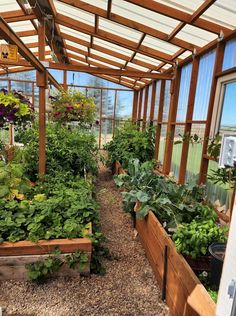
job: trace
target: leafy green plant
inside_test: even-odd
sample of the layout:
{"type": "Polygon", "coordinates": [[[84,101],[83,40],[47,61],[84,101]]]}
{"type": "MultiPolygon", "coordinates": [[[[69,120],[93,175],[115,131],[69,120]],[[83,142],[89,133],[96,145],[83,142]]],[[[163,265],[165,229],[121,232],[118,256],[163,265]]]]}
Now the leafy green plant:
{"type": "Polygon", "coordinates": [[[215,158],[216,159],[218,158],[220,154],[221,144],[221,137],[220,135],[216,135],[213,139],[212,138],[209,145],[208,146],[208,150],[207,148],[208,155],[215,158]]]}
{"type": "Polygon", "coordinates": [[[29,180],[24,177],[23,173],[23,169],[21,165],[19,164],[10,163],[6,164],[4,161],[0,161],[0,198],[3,198],[9,200],[17,199],[20,200],[24,199],[24,194],[29,191],[30,187],[29,188],[30,183],[29,180]]]}
{"type": "Polygon", "coordinates": [[[137,158],[142,162],[144,162],[152,159],[154,155],[154,127],[148,127],[145,131],[140,131],[138,126],[134,125],[130,122],[126,122],[123,127],[117,130],[113,139],[113,140],[104,146],[104,149],[108,151],[109,157],[108,164],[111,165],[116,161],[120,161],[125,169],[128,165],[130,159],[137,158]]]}
{"type": "Polygon", "coordinates": [[[68,267],[72,269],[76,269],[79,264],[79,268],[82,269],[88,261],[88,254],[79,250],[63,257],[59,255],[61,255],[60,249],[56,248],[46,259],[37,261],[32,263],[26,264],[26,269],[28,270],[27,275],[30,281],[41,281],[51,276],[56,272],[58,272],[62,265],[68,265],[68,267]]]}
{"type": "Polygon", "coordinates": [[[173,238],[177,251],[185,255],[190,256],[194,259],[200,256],[208,254],[208,246],[214,242],[225,242],[227,239],[227,235],[228,227],[221,227],[217,225],[214,221],[210,219],[211,220],[204,220],[200,221],[194,220],[190,223],[184,224],[179,225],[176,232],[174,233],[173,238]]]}
{"type": "Polygon", "coordinates": [[[63,89],[59,91],[55,97],[51,97],[52,111],[51,115],[53,120],[61,123],[71,121],[77,121],[81,125],[92,124],[95,119],[96,110],[96,106],[93,98],[89,98],[87,97],[79,91],[74,89],[66,90],[63,89]]]}
{"type": "MultiPolygon", "coordinates": [[[[60,171],[68,171],[73,173],[73,175],[79,175],[83,176],[89,173],[97,174],[97,155],[98,151],[95,137],[91,132],[80,129],[76,129],[70,130],[63,126],[60,126],[52,123],[48,123],[46,130],[47,139],[46,144],[46,174],[53,176],[60,171]]],[[[25,171],[28,177],[33,181],[37,181],[38,165],[38,148],[39,136],[38,127],[35,123],[31,128],[19,130],[15,140],[23,143],[25,145],[24,149],[20,151],[19,156],[14,159],[22,161],[22,155],[23,155],[25,171]]]]}
{"type": "Polygon", "coordinates": [[[189,134],[191,133],[188,133],[184,134],[180,134],[178,135],[180,139],[179,139],[174,142],[175,146],[177,144],[188,143],[193,144],[191,145],[197,144],[202,142],[202,140],[196,133],[193,135],[189,134]]]}

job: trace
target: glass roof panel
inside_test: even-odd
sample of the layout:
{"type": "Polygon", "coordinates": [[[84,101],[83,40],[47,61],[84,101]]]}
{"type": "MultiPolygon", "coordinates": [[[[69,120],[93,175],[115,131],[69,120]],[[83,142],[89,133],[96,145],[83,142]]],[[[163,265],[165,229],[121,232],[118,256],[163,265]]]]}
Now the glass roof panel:
{"type": "Polygon", "coordinates": [[[105,48],[107,48],[111,50],[116,51],[125,55],[130,56],[133,54],[133,51],[122,47],[112,43],[96,38],[94,38],[94,44],[100,45],[101,46],[105,48]]]}
{"type": "Polygon", "coordinates": [[[153,0],[155,1],[162,4],[166,5],[179,10],[182,11],[192,14],[195,10],[197,10],[199,6],[201,6],[204,1],[205,0],[190,0],[192,1],[186,0],[153,0]]]}
{"type": "Polygon", "coordinates": [[[95,20],[94,14],[81,10],[70,5],[65,4],[60,2],[56,0],[54,0],[54,2],[57,12],[65,15],[70,17],[71,18],[75,19],[87,24],[94,26],[95,20]]]}
{"type": "Polygon", "coordinates": [[[177,26],[178,22],[178,21],[152,11],[133,4],[118,0],[113,0],[112,5],[112,12],[121,16],[127,17],[131,20],[135,21],[166,33],[171,33],[173,29],[177,26]]]}
{"type": "Polygon", "coordinates": [[[185,25],[183,29],[176,35],[176,38],[179,38],[194,44],[201,47],[207,44],[211,41],[217,38],[217,35],[210,32],[206,31],[194,26],[190,25],[185,25]]]}
{"type": "Polygon", "coordinates": [[[221,25],[228,28],[234,29],[236,26],[236,13],[235,0],[217,0],[202,16],[202,18],[213,22],[221,25]]]}
{"type": "Polygon", "coordinates": [[[145,67],[135,64],[131,62],[130,61],[127,65],[127,67],[131,67],[138,70],[143,71],[148,71],[149,69],[145,67]]]}
{"type": "Polygon", "coordinates": [[[15,31],[13,32],[18,32],[30,30],[34,30],[34,28],[31,22],[29,21],[18,21],[20,22],[15,22],[9,23],[9,26],[15,31]]]}
{"type": "Polygon", "coordinates": [[[125,61],[119,58],[117,58],[107,54],[101,52],[93,49],[90,49],[90,52],[102,57],[109,59],[113,61],[115,61],[119,63],[124,63],[125,61]]]}
{"type": "Polygon", "coordinates": [[[185,51],[185,52],[178,56],[178,58],[183,59],[187,58],[188,56],[192,55],[192,52],[190,51],[185,51]]]}
{"type": "Polygon", "coordinates": [[[18,5],[16,0],[1,0],[0,3],[0,12],[4,12],[17,10],[21,10],[20,6],[18,5]]]}
{"type": "Polygon", "coordinates": [[[90,35],[88,35],[84,33],[77,31],[62,25],[60,25],[60,30],[65,33],[75,37],[77,37],[83,40],[90,42],[90,35]]]}
{"type": "Polygon", "coordinates": [[[86,53],[87,51],[87,47],[71,41],[67,40],[65,40],[65,42],[66,44],[74,47],[85,51],[86,53]]]}
{"type": "Polygon", "coordinates": [[[95,5],[98,7],[105,10],[107,9],[107,0],[97,0],[96,3],[96,4],[93,3],[96,1],[92,0],[83,0],[83,2],[85,2],[91,5],[95,5]]]}
{"type": "Polygon", "coordinates": [[[99,28],[113,34],[127,39],[134,42],[138,43],[141,37],[142,33],[138,31],[132,29],[121,25],[117,23],[109,21],[103,18],[100,18],[99,21],[99,28]]]}
{"type": "Polygon", "coordinates": [[[161,51],[167,54],[171,54],[171,55],[175,53],[180,49],[179,47],[164,41],[158,39],[148,35],[147,34],[142,43],[142,44],[146,46],[150,47],[159,51],[161,51]]]}
{"type": "Polygon", "coordinates": [[[162,68],[162,69],[166,69],[164,70],[171,68],[173,66],[169,64],[165,64],[162,68]]]}

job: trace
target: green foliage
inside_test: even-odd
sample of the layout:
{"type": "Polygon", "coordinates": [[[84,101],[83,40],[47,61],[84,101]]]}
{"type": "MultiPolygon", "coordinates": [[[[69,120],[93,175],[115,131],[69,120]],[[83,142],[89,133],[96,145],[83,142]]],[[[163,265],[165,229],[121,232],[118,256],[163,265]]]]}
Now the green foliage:
{"type": "Polygon", "coordinates": [[[128,165],[130,159],[137,158],[142,162],[144,162],[152,159],[154,155],[154,128],[150,127],[143,131],[140,131],[138,126],[134,125],[130,122],[127,122],[123,127],[117,130],[114,137],[112,141],[111,141],[103,147],[108,151],[109,155],[109,159],[108,164],[112,164],[116,161],[120,161],[125,169],[128,165]]]}
{"type": "Polygon", "coordinates": [[[175,228],[178,224],[183,222],[187,223],[191,222],[194,218],[216,219],[217,216],[213,208],[199,202],[204,201],[205,193],[204,187],[195,185],[196,184],[177,185],[171,178],[167,178],[154,173],[153,168],[155,162],[146,162],[142,164],[136,159],[129,161],[128,170],[128,174],[124,175],[115,176],[115,181],[118,186],[123,186],[127,191],[122,193],[126,209],[132,210],[133,204],[138,201],[142,203],[136,214],[138,218],[144,218],[151,209],[155,213],[159,220],[167,226],[167,228],[175,228]]]}
{"type": "Polygon", "coordinates": [[[173,238],[177,251],[188,256],[190,256],[194,259],[202,255],[206,255],[208,251],[208,247],[214,242],[225,242],[227,239],[227,235],[228,227],[221,227],[217,225],[214,221],[210,219],[211,220],[204,220],[200,221],[194,220],[191,223],[179,225],[177,231],[174,233],[173,238]]]}
{"type": "Polygon", "coordinates": [[[192,135],[189,133],[185,133],[187,134],[179,134],[180,140],[175,141],[174,144],[178,144],[187,143],[193,144],[191,145],[197,144],[202,142],[202,139],[196,134],[192,135]]]}
{"type": "Polygon", "coordinates": [[[216,159],[218,158],[220,154],[221,144],[221,137],[220,135],[216,135],[210,142],[210,144],[208,146],[207,152],[208,150],[208,155],[215,158],[216,159]]]}
{"type": "Polygon", "coordinates": [[[53,274],[59,270],[61,266],[66,264],[69,268],[74,269],[75,269],[79,266],[80,269],[83,269],[84,265],[88,262],[88,257],[87,253],[81,252],[83,251],[78,250],[75,252],[65,256],[64,257],[60,256],[60,249],[55,249],[53,253],[47,258],[43,260],[40,260],[32,263],[26,264],[26,268],[28,271],[27,273],[29,280],[34,281],[41,281],[48,277],[52,276],[53,274]]]}
{"type": "Polygon", "coordinates": [[[41,239],[76,238],[84,236],[84,227],[92,221],[95,225],[98,221],[98,216],[97,205],[92,195],[92,183],[82,178],[60,183],[57,177],[55,181],[51,178],[50,180],[46,181],[42,184],[39,183],[33,190],[32,194],[32,200],[24,200],[20,202],[14,199],[13,201],[0,200],[0,239],[13,242],[21,240],[30,240],[35,242],[41,239]],[[55,187],[52,191],[53,181],[55,183],[55,187]],[[47,200],[42,194],[48,195],[47,200]],[[41,196],[38,196],[40,191],[41,196]],[[51,190],[49,194],[49,189],[51,190]]]}
{"type": "Polygon", "coordinates": [[[225,184],[229,185],[229,188],[233,189],[235,184],[236,178],[236,168],[226,167],[224,168],[219,168],[216,170],[211,170],[211,173],[208,177],[209,180],[216,184],[225,184]]]}
{"type": "Polygon", "coordinates": [[[31,104],[27,98],[22,95],[22,94],[15,91],[11,92],[7,92],[6,90],[2,90],[0,93],[0,126],[2,126],[7,123],[13,123],[16,125],[23,125],[27,123],[32,120],[33,116],[32,113],[33,113],[32,109],[31,104]]]}
{"type": "Polygon", "coordinates": [[[217,302],[218,294],[218,292],[211,289],[207,289],[208,292],[212,299],[215,303],[217,302]]]}
{"type": "MultiPolygon", "coordinates": [[[[79,175],[83,176],[88,172],[95,174],[97,173],[97,149],[96,140],[93,134],[88,131],[77,129],[70,130],[65,127],[49,123],[47,124],[46,131],[46,171],[48,175],[53,176],[60,171],[67,171],[71,172],[75,175],[79,175]]],[[[39,139],[38,126],[33,124],[33,127],[25,130],[23,129],[18,131],[17,140],[25,145],[25,147],[18,159],[22,159],[22,154],[23,152],[24,164],[26,173],[33,182],[37,179],[38,165],[38,147],[39,139]]]]}
{"type": "Polygon", "coordinates": [[[53,107],[52,114],[52,119],[57,122],[64,123],[62,122],[77,121],[80,125],[84,126],[87,124],[92,124],[95,119],[96,110],[96,106],[93,98],[89,98],[87,97],[79,91],[74,89],[66,90],[62,89],[57,93],[56,97],[51,97],[51,103],[53,107]]]}
{"type": "Polygon", "coordinates": [[[19,164],[10,163],[6,164],[4,161],[0,161],[0,196],[1,200],[3,198],[9,200],[17,199],[21,200],[24,199],[24,194],[29,191],[29,180],[26,179],[23,175],[23,169],[21,165],[19,164]]]}

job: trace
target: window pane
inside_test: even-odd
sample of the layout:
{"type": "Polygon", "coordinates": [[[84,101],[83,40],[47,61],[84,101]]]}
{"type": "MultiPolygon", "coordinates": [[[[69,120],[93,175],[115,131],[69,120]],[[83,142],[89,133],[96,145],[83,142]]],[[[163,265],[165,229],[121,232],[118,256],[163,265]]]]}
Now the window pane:
{"type": "Polygon", "coordinates": [[[178,101],[177,116],[176,121],[181,122],[185,121],[186,117],[187,108],[188,102],[189,92],[191,77],[192,68],[192,64],[187,64],[189,65],[184,66],[181,71],[181,77],[179,95],[178,101]]]}
{"type": "Polygon", "coordinates": [[[212,80],[213,72],[215,61],[215,50],[208,53],[202,57],[200,59],[199,68],[198,79],[197,83],[195,100],[194,107],[193,120],[206,120],[208,108],[212,80]]]}
{"type": "Polygon", "coordinates": [[[222,70],[226,70],[228,69],[236,66],[236,39],[231,39],[233,40],[228,41],[225,46],[224,56],[222,70]]]}
{"type": "MultiPolygon", "coordinates": [[[[198,143],[194,144],[190,144],[189,147],[188,157],[186,175],[186,181],[189,182],[197,180],[200,171],[200,167],[202,154],[202,143],[198,143]]],[[[202,140],[204,138],[205,126],[204,124],[193,124],[192,127],[191,135],[197,134],[202,140]]]]}
{"type": "Polygon", "coordinates": [[[157,81],[156,86],[156,93],[155,100],[154,115],[154,120],[157,120],[158,116],[159,105],[160,99],[160,95],[161,81],[159,81],[161,80],[157,81]]]}
{"type": "Polygon", "coordinates": [[[105,117],[113,118],[114,116],[114,109],[115,95],[115,91],[113,90],[103,90],[102,93],[102,116],[105,117]]]}
{"type": "Polygon", "coordinates": [[[113,120],[105,119],[103,119],[102,122],[101,140],[101,146],[105,145],[105,144],[111,140],[112,140],[113,134],[113,120]]]}
{"type": "Polygon", "coordinates": [[[147,111],[147,115],[146,120],[147,122],[150,121],[150,114],[151,106],[152,90],[152,85],[149,86],[148,98],[147,111]]]}
{"type": "Polygon", "coordinates": [[[122,119],[126,120],[131,118],[132,116],[133,98],[133,92],[125,91],[117,91],[116,110],[116,119],[122,119]]]}
{"type": "Polygon", "coordinates": [[[220,134],[232,132],[236,132],[236,113],[235,109],[236,99],[236,81],[224,84],[224,97],[220,122],[219,130],[220,134]]]}
{"type": "Polygon", "coordinates": [[[166,80],[165,89],[164,99],[163,116],[162,120],[163,122],[167,122],[168,120],[169,111],[170,103],[170,88],[171,82],[170,80],[166,80]]]}
{"type": "Polygon", "coordinates": [[[158,160],[158,162],[159,160],[162,164],[164,160],[164,155],[166,139],[167,130],[167,126],[165,123],[163,126],[162,124],[161,130],[161,134],[159,147],[158,160]]]}
{"type": "MultiPolygon", "coordinates": [[[[174,144],[173,149],[171,164],[171,170],[173,173],[176,179],[178,179],[179,173],[180,164],[181,160],[182,148],[182,143],[178,143],[180,144],[174,144]]],[[[175,131],[174,142],[179,141],[183,140],[182,139],[180,135],[183,135],[184,133],[184,126],[182,126],[176,125],[175,131]]]]}

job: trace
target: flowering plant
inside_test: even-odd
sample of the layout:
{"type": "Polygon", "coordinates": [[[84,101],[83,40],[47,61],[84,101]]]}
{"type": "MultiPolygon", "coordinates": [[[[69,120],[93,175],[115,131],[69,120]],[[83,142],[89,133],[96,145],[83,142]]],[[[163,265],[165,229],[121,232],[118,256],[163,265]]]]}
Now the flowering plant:
{"type": "Polygon", "coordinates": [[[7,92],[7,90],[3,89],[0,92],[0,127],[5,125],[3,124],[7,123],[11,123],[17,125],[21,125],[25,124],[31,120],[33,112],[32,105],[29,100],[24,95],[19,92],[14,91],[12,92],[7,92]]]}
{"type": "Polygon", "coordinates": [[[96,106],[93,98],[89,98],[84,95],[79,91],[73,89],[66,91],[61,89],[55,97],[50,97],[52,106],[52,111],[51,115],[53,120],[56,121],[62,122],[77,121],[81,124],[91,124],[94,122],[96,110],[96,106]]]}

